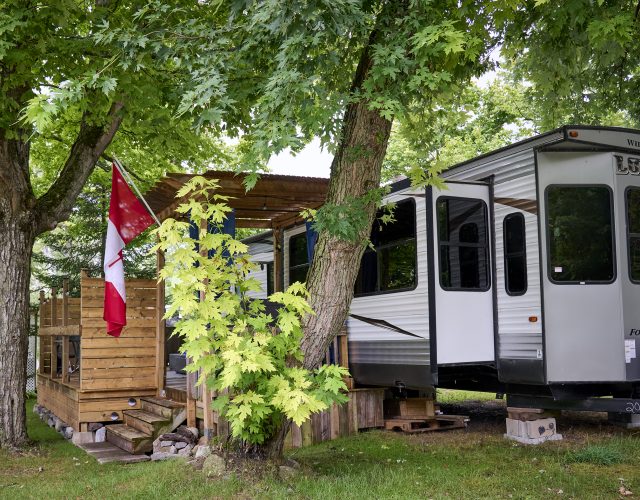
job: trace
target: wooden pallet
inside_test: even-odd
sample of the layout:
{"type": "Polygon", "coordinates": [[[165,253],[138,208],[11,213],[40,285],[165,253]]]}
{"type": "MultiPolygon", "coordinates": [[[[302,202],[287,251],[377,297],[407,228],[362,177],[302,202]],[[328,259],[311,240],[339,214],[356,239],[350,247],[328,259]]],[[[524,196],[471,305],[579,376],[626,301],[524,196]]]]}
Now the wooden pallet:
{"type": "Polygon", "coordinates": [[[385,430],[398,431],[408,433],[421,433],[425,432],[446,430],[453,429],[465,428],[469,419],[467,416],[451,415],[439,415],[432,417],[419,419],[417,418],[396,418],[385,420],[385,430]]]}

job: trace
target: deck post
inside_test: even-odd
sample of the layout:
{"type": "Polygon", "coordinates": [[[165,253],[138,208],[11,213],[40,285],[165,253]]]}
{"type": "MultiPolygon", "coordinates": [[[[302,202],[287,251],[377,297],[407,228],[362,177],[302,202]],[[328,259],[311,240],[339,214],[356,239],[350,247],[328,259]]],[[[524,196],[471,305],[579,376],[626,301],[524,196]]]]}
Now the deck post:
{"type": "Polygon", "coordinates": [[[156,375],[157,395],[160,396],[164,390],[166,373],[165,354],[165,345],[166,339],[164,313],[165,305],[165,284],[164,280],[160,280],[160,271],[164,268],[165,262],[165,256],[163,250],[158,250],[156,254],[157,274],[158,281],[156,291],[156,375]]]}
{"type": "MultiPolygon", "coordinates": [[[[51,347],[51,378],[57,378],[57,350],[56,339],[55,335],[50,337],[51,347]]],[[[51,326],[58,326],[57,317],[57,288],[52,286],[51,293],[51,326]]]]}
{"type": "Polygon", "coordinates": [[[274,265],[274,275],[273,279],[274,287],[274,292],[279,292],[283,290],[283,271],[282,248],[280,243],[282,235],[282,229],[279,227],[273,229],[273,243],[274,265]]]}
{"type": "Polygon", "coordinates": [[[44,373],[44,353],[45,351],[43,347],[43,337],[40,336],[40,327],[44,326],[43,324],[44,314],[44,310],[45,294],[43,290],[40,290],[39,295],[39,323],[37,341],[40,345],[39,346],[39,360],[38,373],[44,373]]]}
{"type": "MultiPolygon", "coordinates": [[[[62,338],[62,369],[61,367],[62,382],[66,384],[69,380],[69,336],[65,334],[62,338]]],[[[63,303],[62,308],[62,326],[68,326],[69,322],[68,290],[69,286],[69,282],[66,277],[63,281],[63,294],[62,299],[63,303]]]]}

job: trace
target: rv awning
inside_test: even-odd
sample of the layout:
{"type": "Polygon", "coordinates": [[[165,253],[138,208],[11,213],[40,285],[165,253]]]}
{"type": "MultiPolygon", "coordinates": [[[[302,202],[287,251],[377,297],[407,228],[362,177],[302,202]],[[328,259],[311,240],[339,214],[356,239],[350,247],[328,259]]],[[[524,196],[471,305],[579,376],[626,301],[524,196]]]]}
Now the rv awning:
{"type": "MultiPolygon", "coordinates": [[[[299,213],[304,209],[317,208],[323,204],[326,196],[329,180],[323,178],[303,177],[268,174],[262,174],[252,190],[246,191],[243,182],[246,174],[236,174],[232,172],[210,171],[202,175],[207,178],[217,179],[220,185],[219,194],[231,197],[228,203],[235,210],[237,227],[274,229],[289,226],[300,221],[299,213]]],[[[196,174],[173,173],[162,179],[144,195],[150,207],[161,220],[176,216],[175,209],[183,200],[175,198],[177,191],[196,174]]]]}

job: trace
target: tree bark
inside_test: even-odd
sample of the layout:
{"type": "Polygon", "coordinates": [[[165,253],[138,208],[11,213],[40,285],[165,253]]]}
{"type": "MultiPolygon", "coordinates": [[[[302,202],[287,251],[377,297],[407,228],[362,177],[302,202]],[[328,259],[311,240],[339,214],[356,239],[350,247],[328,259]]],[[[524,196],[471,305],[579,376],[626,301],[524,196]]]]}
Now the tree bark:
{"type": "MultiPolygon", "coordinates": [[[[367,224],[360,229],[357,241],[347,241],[332,235],[326,231],[320,231],[306,283],[310,296],[310,305],[316,313],[303,319],[304,334],[301,344],[305,368],[314,369],[321,363],[332,340],[342,328],[347,317],[362,256],[365,250],[377,208],[373,201],[365,206],[367,224]]],[[[383,118],[376,110],[369,110],[369,101],[361,100],[348,105],[343,121],[341,143],[332,163],[326,203],[336,205],[348,203],[355,198],[361,197],[380,186],[381,172],[393,121],[383,118]]],[[[377,35],[374,30],[361,57],[352,86],[353,91],[359,91],[373,66],[369,48],[377,35]]],[[[268,459],[281,460],[289,422],[286,422],[277,434],[264,446],[268,459]]]]}
{"type": "Polygon", "coordinates": [[[24,445],[27,440],[25,405],[26,387],[26,368],[28,337],[30,264],[32,249],[35,237],[31,209],[35,202],[29,181],[29,144],[18,140],[0,140],[0,252],[0,343],[3,347],[0,357],[0,447],[18,447],[24,445]]]}
{"type": "MultiPolygon", "coordinates": [[[[304,356],[304,366],[309,369],[317,367],[323,359],[331,341],[342,328],[346,320],[353,296],[354,285],[376,212],[376,203],[372,201],[365,208],[368,223],[360,229],[358,241],[347,241],[332,235],[327,231],[320,231],[314,252],[314,256],[307,279],[307,288],[310,293],[310,305],[316,313],[304,319],[304,334],[301,345],[304,356]]],[[[326,203],[337,205],[343,204],[355,197],[361,197],[380,186],[381,171],[393,121],[383,118],[376,110],[370,110],[368,101],[361,101],[349,105],[344,118],[342,141],[332,164],[326,203]]],[[[372,64],[368,47],[362,56],[354,82],[354,87],[359,89],[371,68],[372,64]]]]}
{"type": "MultiPolygon", "coordinates": [[[[60,174],[49,190],[41,198],[36,199],[31,188],[29,173],[29,142],[21,139],[6,139],[4,131],[0,130],[0,344],[3,350],[0,356],[0,448],[17,448],[27,443],[25,404],[29,309],[29,291],[32,248],[37,235],[54,227],[59,222],[68,218],[74,202],[100,157],[115,135],[122,120],[123,103],[114,103],[100,125],[95,117],[85,113],[78,134],[60,174]]],[[[27,135],[18,130],[17,137],[27,135]]]]}

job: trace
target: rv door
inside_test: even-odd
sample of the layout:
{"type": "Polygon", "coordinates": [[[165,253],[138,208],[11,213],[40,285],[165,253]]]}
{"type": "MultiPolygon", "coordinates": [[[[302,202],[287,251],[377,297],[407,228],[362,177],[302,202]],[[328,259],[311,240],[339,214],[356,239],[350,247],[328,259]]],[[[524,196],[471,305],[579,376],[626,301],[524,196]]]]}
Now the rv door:
{"type": "Polygon", "coordinates": [[[434,296],[432,302],[436,310],[435,329],[437,365],[448,365],[491,362],[495,360],[491,254],[490,193],[488,185],[479,183],[448,182],[446,190],[433,189],[432,204],[433,215],[434,263],[434,296]]]}

